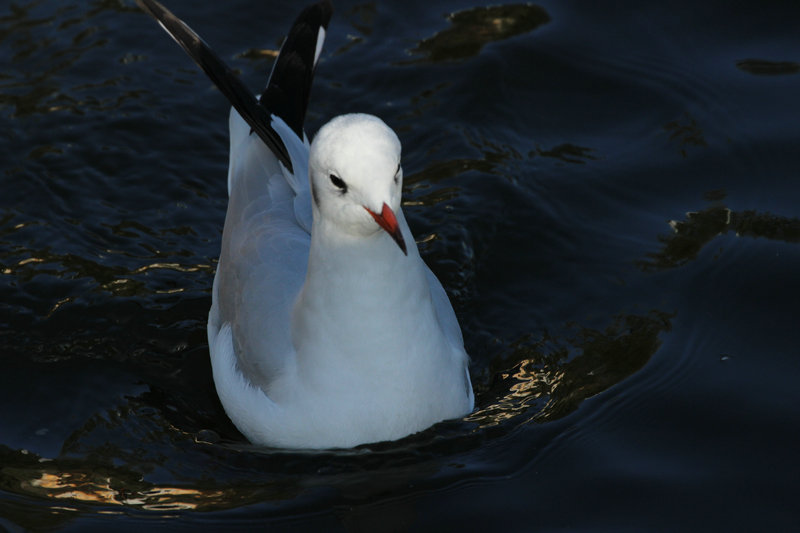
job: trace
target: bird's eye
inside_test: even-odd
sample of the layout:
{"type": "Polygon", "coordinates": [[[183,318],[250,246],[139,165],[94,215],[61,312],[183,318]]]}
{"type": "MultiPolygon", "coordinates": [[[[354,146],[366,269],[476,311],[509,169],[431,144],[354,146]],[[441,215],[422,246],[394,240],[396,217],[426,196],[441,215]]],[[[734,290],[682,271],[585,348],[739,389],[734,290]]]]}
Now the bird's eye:
{"type": "Polygon", "coordinates": [[[343,193],[347,192],[347,186],[345,182],[340,178],[334,174],[330,174],[329,178],[332,184],[339,189],[343,193]]]}
{"type": "Polygon", "coordinates": [[[400,171],[401,171],[401,166],[399,162],[394,177],[394,183],[397,184],[398,184],[400,171]]]}

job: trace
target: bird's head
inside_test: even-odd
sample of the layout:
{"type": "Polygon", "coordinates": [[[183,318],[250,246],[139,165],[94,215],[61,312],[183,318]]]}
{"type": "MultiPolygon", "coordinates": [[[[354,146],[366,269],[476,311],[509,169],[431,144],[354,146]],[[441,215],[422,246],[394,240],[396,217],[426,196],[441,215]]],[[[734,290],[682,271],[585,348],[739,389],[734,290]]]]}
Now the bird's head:
{"type": "Polygon", "coordinates": [[[400,210],[403,173],[400,162],[401,154],[401,143],[393,130],[377,117],[365,114],[349,114],[336,117],[321,128],[312,142],[309,159],[309,172],[315,208],[314,216],[334,225],[343,233],[355,237],[367,237],[382,231],[390,236],[407,256],[406,246],[396,215],[400,210]]]}

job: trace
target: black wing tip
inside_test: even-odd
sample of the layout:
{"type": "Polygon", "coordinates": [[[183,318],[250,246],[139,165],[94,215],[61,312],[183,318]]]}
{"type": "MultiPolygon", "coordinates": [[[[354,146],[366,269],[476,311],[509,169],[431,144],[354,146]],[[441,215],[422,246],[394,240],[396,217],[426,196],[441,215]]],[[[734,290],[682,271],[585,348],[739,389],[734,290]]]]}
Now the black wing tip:
{"type": "Polygon", "coordinates": [[[320,26],[327,29],[333,14],[333,8],[331,0],[322,0],[318,2],[310,5],[303,9],[296,19],[293,25],[303,24],[307,24],[311,26],[320,26]]]}
{"type": "Polygon", "coordinates": [[[251,127],[285,167],[291,172],[293,167],[289,153],[279,134],[272,128],[270,114],[260,105],[255,97],[234,73],[193,30],[156,0],[135,0],[140,8],[155,19],[162,27],[187,53],[194,61],[209,77],[242,117],[251,127]]]}
{"type": "Polygon", "coordinates": [[[153,9],[157,9],[159,7],[164,8],[159,3],[152,0],[135,0],[136,4],[143,10],[151,14],[153,13],[153,9]]]}
{"type": "Polygon", "coordinates": [[[313,76],[324,36],[319,30],[328,28],[333,12],[331,0],[322,0],[303,9],[294,22],[282,46],[268,83],[258,102],[271,113],[281,118],[295,133],[298,137],[303,138],[303,125],[310,95],[313,76]]]}
{"type": "MultiPolygon", "coordinates": [[[[134,0],[140,9],[155,19],[161,24],[165,18],[173,18],[177,19],[177,17],[172,13],[161,3],[155,0],[134,0]]],[[[171,32],[165,28],[165,29],[171,36],[171,32]]]]}

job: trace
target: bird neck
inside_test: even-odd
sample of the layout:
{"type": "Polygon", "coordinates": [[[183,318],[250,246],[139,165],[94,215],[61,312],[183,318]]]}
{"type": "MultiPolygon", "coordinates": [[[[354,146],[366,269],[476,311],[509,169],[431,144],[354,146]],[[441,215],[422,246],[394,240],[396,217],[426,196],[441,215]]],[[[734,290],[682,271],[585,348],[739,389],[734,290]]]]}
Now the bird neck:
{"type": "Polygon", "coordinates": [[[409,331],[403,331],[404,317],[407,313],[425,314],[433,309],[424,266],[401,210],[398,210],[398,220],[408,247],[408,256],[404,255],[389,235],[382,231],[366,237],[342,236],[340,232],[315,218],[309,257],[307,275],[293,312],[293,341],[299,357],[304,353],[338,353],[344,357],[357,357],[361,354],[377,353],[389,343],[403,343],[402,336],[414,335],[409,331]]]}

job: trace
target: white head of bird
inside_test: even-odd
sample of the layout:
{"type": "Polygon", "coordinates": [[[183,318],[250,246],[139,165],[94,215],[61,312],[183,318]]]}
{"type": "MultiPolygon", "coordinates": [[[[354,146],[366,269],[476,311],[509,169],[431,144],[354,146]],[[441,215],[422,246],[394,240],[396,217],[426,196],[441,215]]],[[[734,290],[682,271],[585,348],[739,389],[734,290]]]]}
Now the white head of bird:
{"type": "Polygon", "coordinates": [[[384,231],[390,235],[405,254],[406,247],[396,216],[400,209],[402,188],[401,145],[397,135],[380,118],[365,114],[349,114],[334,118],[319,130],[312,143],[309,156],[309,169],[312,193],[314,198],[314,224],[332,225],[343,238],[369,238],[375,236],[377,232],[384,231]]]}

